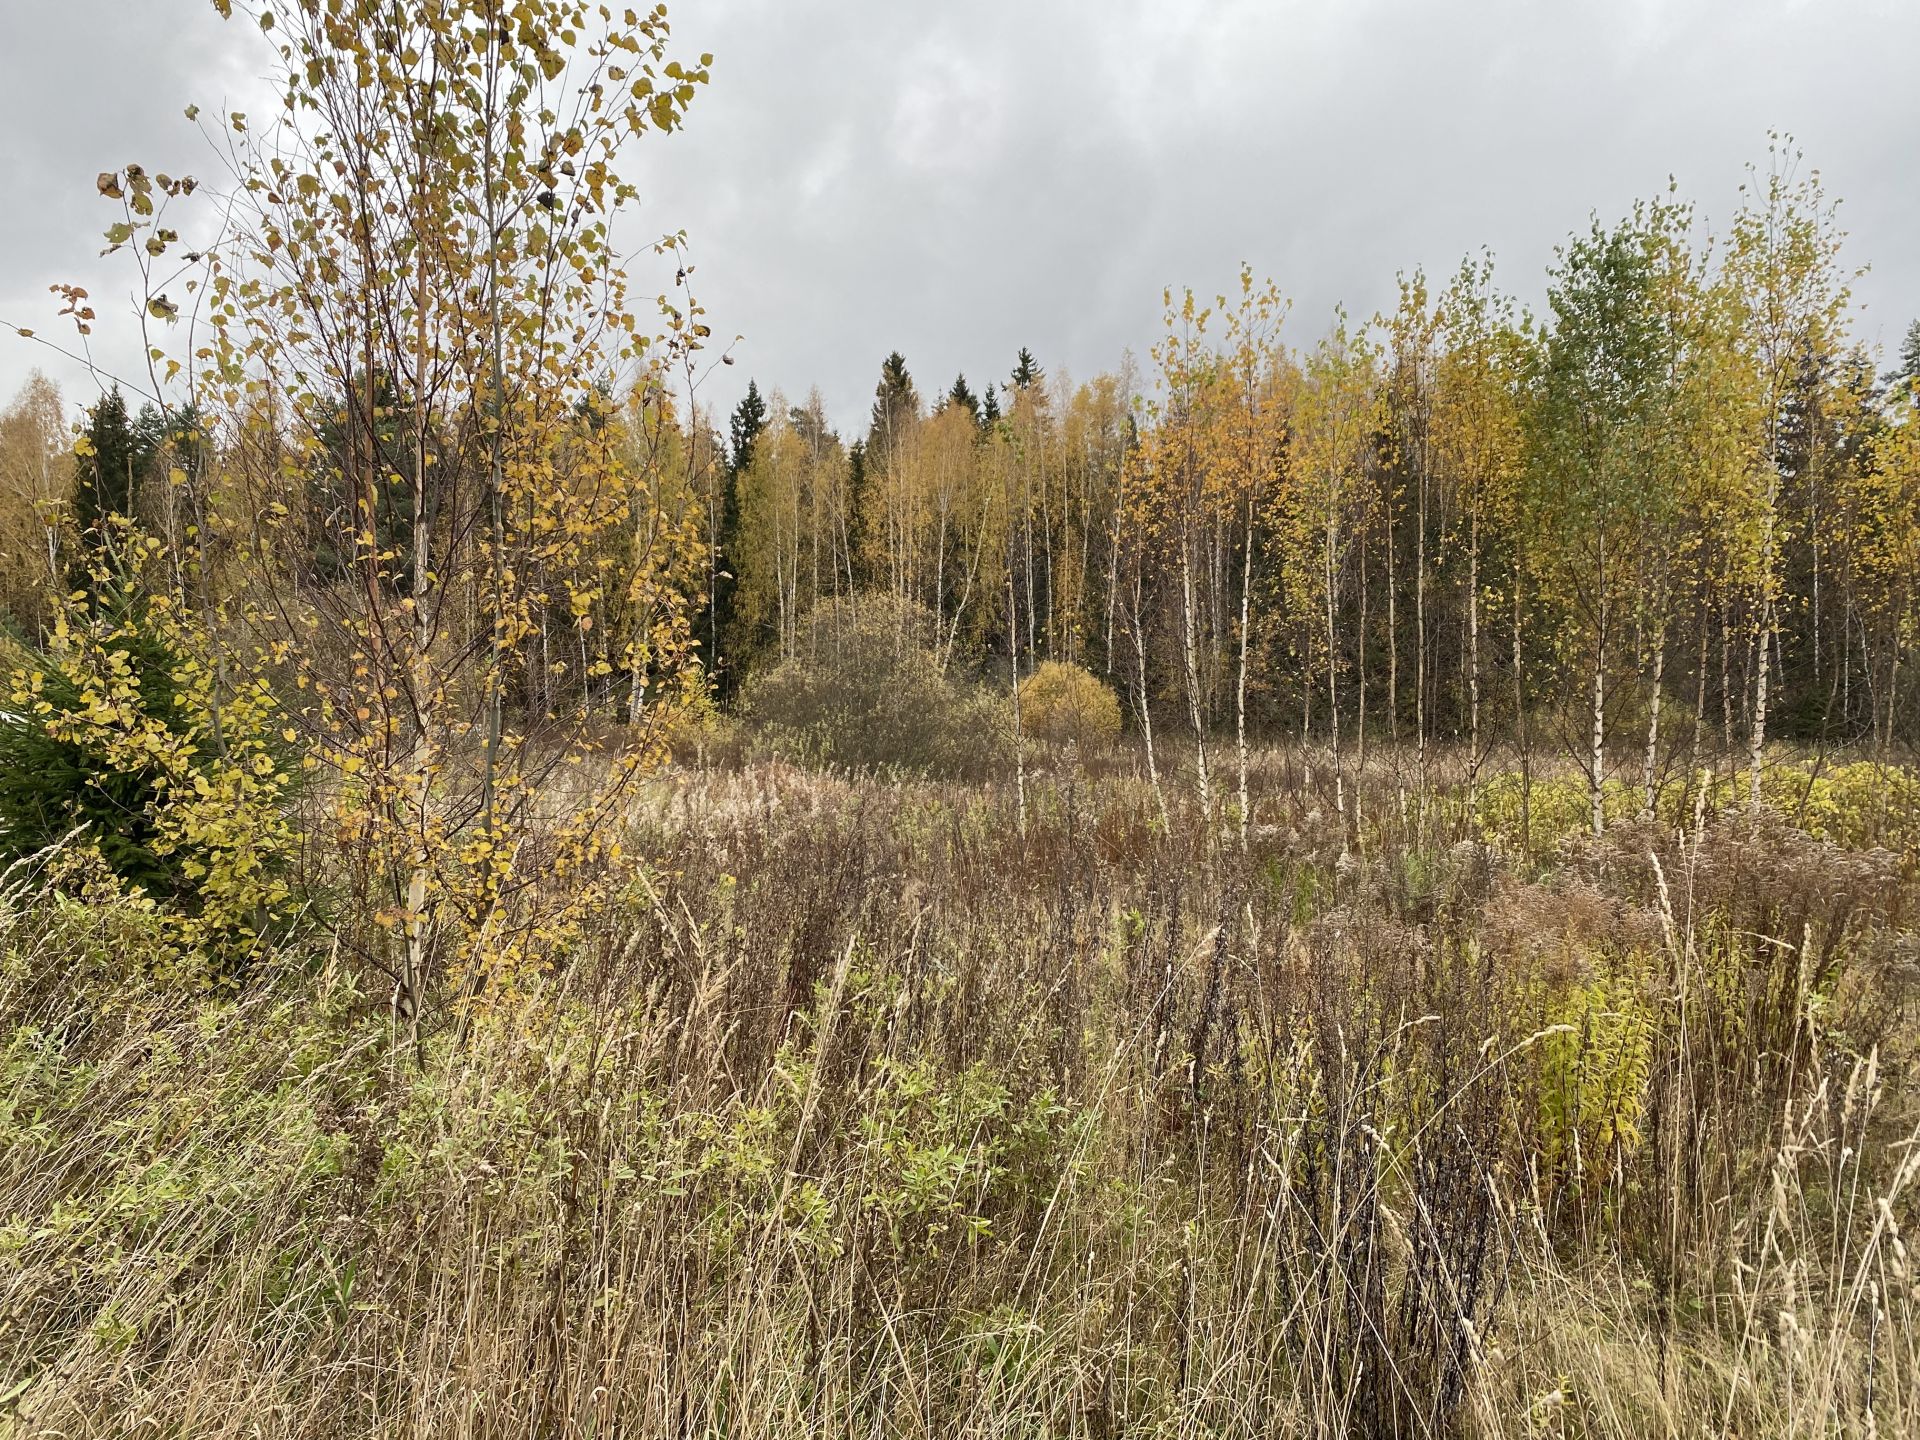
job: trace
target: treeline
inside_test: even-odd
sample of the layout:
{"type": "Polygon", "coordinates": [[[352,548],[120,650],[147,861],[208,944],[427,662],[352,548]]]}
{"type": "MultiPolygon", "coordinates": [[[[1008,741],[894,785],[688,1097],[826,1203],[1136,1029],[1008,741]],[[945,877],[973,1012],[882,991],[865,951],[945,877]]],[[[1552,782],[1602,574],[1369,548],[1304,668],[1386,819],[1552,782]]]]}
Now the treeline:
{"type": "MultiPolygon", "coordinates": [[[[1889,747],[1918,739],[1914,645],[1920,617],[1920,321],[1887,372],[1847,334],[1848,289],[1830,202],[1777,153],[1725,237],[1707,237],[1687,205],[1663,199],[1570,239],[1550,273],[1546,316],[1524,314],[1478,258],[1440,286],[1405,278],[1396,310],[1295,343],[1279,291],[1244,274],[1233,297],[1168,294],[1165,331],[1145,362],[1077,384],[1021,350],[1006,381],[924,391],[898,352],[885,358],[864,434],[837,434],[816,392],[797,405],[752,383],[724,430],[650,386],[623,397],[604,386],[560,420],[563,455],[593,451],[621,481],[618,507],[594,517],[589,493],[530,498],[514,703],[531,715],[577,711],[637,719],[655,661],[691,644],[715,696],[731,701],[761,671],[801,653],[817,603],[880,591],[929,619],[919,642],[945,667],[1025,674],[1047,660],[1082,664],[1121,690],[1146,745],[1174,733],[1196,748],[1201,786],[1219,788],[1218,743],[1299,734],[1347,750],[1381,740],[1463,749],[1474,771],[1496,750],[1572,754],[1598,792],[1609,777],[1652,789],[1676,767],[1758,765],[1769,739],[1889,747]]],[[[249,463],[288,471],[278,426],[228,434],[221,454],[183,464],[181,446],[213,446],[188,412],[130,414],[116,391],[94,407],[76,459],[67,457],[57,395],[37,378],[0,420],[8,610],[24,630],[45,620],[45,594],[76,572],[70,547],[121,511],[183,559],[206,520],[196,478],[249,463]]],[[[456,552],[485,550],[485,484],[459,496],[415,475],[420,458],[463,442],[421,432],[396,376],[377,367],[327,403],[309,403],[280,559],[307,598],[350,587],[364,521],[389,603],[404,602],[414,568],[469,569],[456,552]],[[419,550],[415,509],[442,521],[419,550]]]]}
{"type": "Polygon", "coordinates": [[[703,645],[728,690],[794,648],[817,601],[872,589],[916,602],[936,619],[925,643],[944,659],[989,657],[997,674],[1052,659],[1084,663],[1126,692],[1145,739],[1178,729],[1205,751],[1215,736],[1290,733],[1361,747],[1371,738],[1465,746],[1476,762],[1498,744],[1571,752],[1596,784],[1609,775],[1652,786],[1673,765],[1731,758],[1755,766],[1768,739],[1888,745],[1916,739],[1914,651],[1920,554],[1920,323],[1888,375],[1847,335],[1848,290],[1831,209],[1815,178],[1796,180],[1783,162],[1760,176],[1728,236],[1705,237],[1688,206],[1664,199],[1569,240],[1551,271],[1547,316],[1530,317],[1497,287],[1490,261],[1469,261],[1443,288],[1406,278],[1396,310],[1295,345],[1282,333],[1287,303],[1251,277],[1212,305],[1173,293],[1144,377],[1127,368],[1082,384],[1047,374],[1025,350],[1005,383],[924,393],[897,352],[884,361],[866,433],[848,441],[827,426],[817,394],[799,406],[752,388],[734,413],[709,517],[714,563],[703,645]]]}

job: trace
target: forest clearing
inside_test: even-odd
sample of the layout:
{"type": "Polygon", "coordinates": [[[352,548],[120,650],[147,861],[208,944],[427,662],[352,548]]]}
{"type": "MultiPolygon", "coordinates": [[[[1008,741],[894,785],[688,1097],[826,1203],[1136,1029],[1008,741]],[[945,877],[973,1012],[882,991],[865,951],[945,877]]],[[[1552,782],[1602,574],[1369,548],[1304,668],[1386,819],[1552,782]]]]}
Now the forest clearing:
{"type": "Polygon", "coordinates": [[[217,180],[125,164],[92,177],[107,257],[137,289],[126,315],[66,281],[52,323],[0,327],[91,386],[83,406],[35,371],[0,422],[0,1437],[1041,1436],[1920,1436],[1920,320],[1890,354],[1855,333],[1853,252],[1821,174],[1780,134],[1717,223],[1673,187],[1569,234],[1525,305],[1484,251],[1437,281],[1409,270],[1379,314],[1310,322],[1249,265],[1225,293],[1164,292],[1157,340],[1085,381],[1015,345],[1005,381],[928,386],[891,350],[857,425],[755,379],[715,409],[740,345],[715,335],[689,235],[632,231],[647,156],[690,124],[716,64],[646,13],[572,0],[213,0],[271,76],[272,113],[186,114],[215,148],[217,180]]]}

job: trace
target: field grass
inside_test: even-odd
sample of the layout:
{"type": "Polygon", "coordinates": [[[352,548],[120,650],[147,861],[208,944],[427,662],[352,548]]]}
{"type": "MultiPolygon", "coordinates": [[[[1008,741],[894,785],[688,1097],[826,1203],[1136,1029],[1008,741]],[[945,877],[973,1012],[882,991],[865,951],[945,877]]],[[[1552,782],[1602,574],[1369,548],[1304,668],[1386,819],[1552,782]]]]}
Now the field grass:
{"type": "Polygon", "coordinates": [[[487,998],[462,1036],[437,1012],[422,1065],[396,1040],[383,993],[315,927],[226,990],[193,989],[142,966],[153,919],[132,904],[77,901],[16,873],[0,916],[0,1436],[36,1436],[1548,1436],[1920,1434],[1920,1292],[1916,1292],[1920,815],[1910,771],[1782,765],[1759,813],[1723,785],[1679,786],[1666,813],[1583,836],[1585,792],[1552,776],[1527,786],[1523,834],[1516,777],[1491,777],[1476,796],[1388,751],[1346,793],[1359,824],[1342,825],[1323,756],[1277,749],[1256,756],[1250,833],[1196,815],[1175,776],[1165,810],[1126,752],[989,786],[832,777],[771,763],[663,775],[633,801],[627,853],[645,856],[579,947],[528,986],[487,998]]]}

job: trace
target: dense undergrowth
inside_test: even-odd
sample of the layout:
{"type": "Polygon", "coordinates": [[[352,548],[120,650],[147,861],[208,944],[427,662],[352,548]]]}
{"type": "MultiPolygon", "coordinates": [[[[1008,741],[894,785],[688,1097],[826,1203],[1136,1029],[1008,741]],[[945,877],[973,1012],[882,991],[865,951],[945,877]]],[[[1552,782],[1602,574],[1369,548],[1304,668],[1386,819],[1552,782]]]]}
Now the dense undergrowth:
{"type": "Polygon", "coordinates": [[[1259,818],[1246,851],[1123,773],[1030,776],[1023,815],[1008,788],[838,780],[774,765],[662,779],[634,805],[629,853],[648,855],[575,951],[538,983],[431,1030],[417,1064],[383,1002],[320,933],[257,961],[245,987],[198,987],[127,964],[162,937],[150,909],[73,899],[16,874],[0,925],[0,1434],[23,1436],[1027,1435],[1890,1435],[1920,1432],[1914,1058],[1920,893],[1891,786],[1828,780],[1819,822],[1703,800],[1587,838],[1553,820],[1557,781],[1530,785],[1526,845],[1503,819],[1510,781],[1412,799],[1388,777],[1361,786],[1359,843],[1345,843],[1312,755],[1258,756],[1259,818]]]}

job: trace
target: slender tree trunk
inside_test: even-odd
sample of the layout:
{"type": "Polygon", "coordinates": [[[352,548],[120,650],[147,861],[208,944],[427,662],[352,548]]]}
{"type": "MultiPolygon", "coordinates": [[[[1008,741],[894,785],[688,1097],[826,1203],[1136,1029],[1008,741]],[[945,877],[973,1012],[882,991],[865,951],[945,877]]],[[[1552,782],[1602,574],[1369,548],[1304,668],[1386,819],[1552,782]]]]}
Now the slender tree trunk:
{"type": "Polygon", "coordinates": [[[1253,497],[1248,495],[1243,559],[1239,630],[1239,651],[1236,684],[1236,735],[1239,793],[1239,832],[1242,851],[1247,848],[1251,822],[1246,714],[1246,696],[1250,642],[1250,593],[1255,539],[1253,497]]]}
{"type": "Polygon", "coordinates": [[[1388,697],[1389,735],[1395,741],[1398,737],[1398,640],[1396,588],[1397,584],[1397,560],[1393,508],[1389,499],[1385,513],[1387,632],[1389,657],[1389,684],[1388,697]]]}
{"type": "Polygon", "coordinates": [[[1654,597],[1658,610],[1654,625],[1653,644],[1654,650],[1647,739],[1643,767],[1643,816],[1650,820],[1656,813],[1656,790],[1659,729],[1662,704],[1667,625],[1663,593],[1654,597]]]}
{"type": "Polygon", "coordinates": [[[1017,821],[1022,838],[1026,833],[1026,808],[1024,754],[1024,738],[1022,722],[1018,654],[1017,608],[1015,604],[1012,569],[1009,565],[1008,589],[1009,593],[1008,622],[1010,675],[1011,679],[1016,768],[1017,821]]]}
{"type": "Polygon", "coordinates": [[[1734,660],[1731,653],[1734,648],[1734,623],[1728,611],[1728,602],[1723,594],[1720,598],[1720,758],[1726,762],[1726,779],[1730,784],[1734,779],[1734,660]]]}
{"type": "MultiPolygon", "coordinates": [[[[1479,570],[1480,566],[1479,517],[1477,511],[1469,519],[1468,634],[1469,753],[1467,785],[1469,810],[1473,805],[1481,759],[1481,738],[1480,717],[1481,697],[1479,601],[1479,570]]],[[[1424,790],[1426,768],[1426,737],[1423,711],[1420,740],[1421,775],[1424,790]]],[[[1425,646],[1423,626],[1421,652],[1423,673],[1425,646]]]]}
{"type": "Polygon", "coordinates": [[[1211,834],[1211,801],[1197,652],[1195,601],[1191,559],[1191,539],[1183,525],[1181,541],[1184,664],[1191,722],[1196,745],[1197,789],[1201,811],[1211,834]]]}
{"type": "Polygon", "coordinates": [[[1341,822],[1343,853],[1346,848],[1346,810],[1340,739],[1337,681],[1337,636],[1335,611],[1337,574],[1335,556],[1338,539],[1337,523],[1330,520],[1326,529],[1324,562],[1325,640],[1327,655],[1327,687],[1332,760],[1336,791],[1336,810],[1341,822]]]}
{"type": "Polygon", "coordinates": [[[1358,624],[1356,629],[1357,667],[1355,738],[1356,760],[1356,782],[1353,796],[1354,828],[1357,835],[1362,821],[1361,810],[1364,790],[1368,740],[1367,719],[1368,679],[1368,617],[1370,597],[1367,526],[1359,528],[1358,624]]]}
{"type": "Polygon", "coordinates": [[[1687,804],[1692,805],[1694,787],[1700,783],[1700,771],[1704,739],[1704,718],[1706,705],[1709,650],[1708,619],[1705,605],[1697,600],[1695,618],[1697,632],[1696,691],[1690,752],[1687,797],[1687,804]]]}
{"type": "Polygon", "coordinates": [[[1147,655],[1141,613],[1142,599],[1140,578],[1136,575],[1133,584],[1131,615],[1131,629],[1136,658],[1137,694],[1142,727],[1144,747],[1150,782],[1162,823],[1163,833],[1171,834],[1170,816],[1157,764],[1153,728],[1147,655]]]}
{"type": "Polygon", "coordinates": [[[1770,594],[1761,606],[1761,629],[1759,637],[1752,720],[1749,738],[1749,801],[1755,807],[1761,803],[1761,781],[1769,702],[1770,660],[1770,644],[1777,636],[1777,614],[1770,594]]]}
{"type": "MultiPolygon", "coordinates": [[[[1428,695],[1427,550],[1428,504],[1427,464],[1421,463],[1417,510],[1415,609],[1416,613],[1416,753],[1421,805],[1425,808],[1428,791],[1428,695]]],[[[1468,790],[1471,795],[1477,758],[1477,653],[1470,663],[1470,707],[1472,711],[1468,790]]],[[[1469,591],[1477,591],[1477,529],[1471,531],[1469,543],[1469,591]]],[[[1477,644],[1477,595],[1469,600],[1470,647],[1477,644]]]]}
{"type": "Polygon", "coordinates": [[[1518,741],[1521,772],[1521,826],[1523,851],[1531,852],[1531,753],[1530,732],[1527,715],[1523,674],[1523,615],[1520,577],[1516,565],[1511,612],[1513,689],[1516,737],[1518,741]]]}
{"type": "Polygon", "coordinates": [[[1124,485],[1116,485],[1114,511],[1109,533],[1109,561],[1105,613],[1104,648],[1106,672],[1110,677],[1114,672],[1114,633],[1121,541],[1121,520],[1124,501],[1124,485]]]}
{"type": "Polygon", "coordinates": [[[1604,667],[1596,665],[1592,674],[1592,716],[1589,791],[1592,831],[1597,836],[1603,834],[1605,826],[1603,781],[1605,765],[1605,748],[1604,710],[1605,696],[1604,667]]]}

